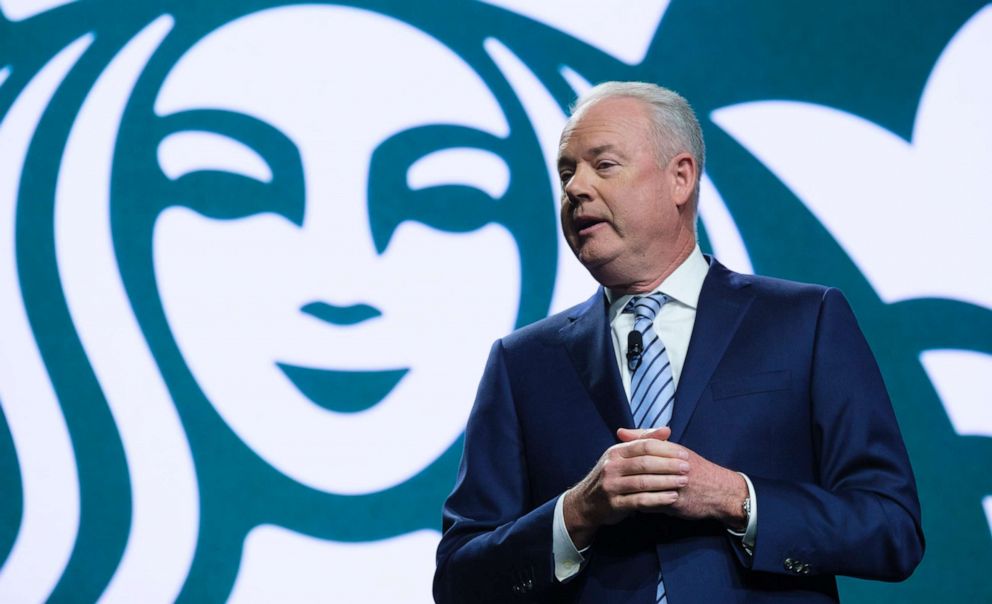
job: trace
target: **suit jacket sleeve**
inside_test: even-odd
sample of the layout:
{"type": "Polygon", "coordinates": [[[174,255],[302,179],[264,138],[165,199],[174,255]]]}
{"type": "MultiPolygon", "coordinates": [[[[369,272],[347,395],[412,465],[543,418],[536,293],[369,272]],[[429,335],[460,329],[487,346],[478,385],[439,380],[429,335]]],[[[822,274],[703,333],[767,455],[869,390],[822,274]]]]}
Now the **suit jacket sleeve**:
{"type": "Polygon", "coordinates": [[[443,536],[437,553],[437,568],[434,580],[434,598],[439,603],[472,602],[502,602],[533,599],[540,602],[543,594],[554,587],[552,549],[552,527],[555,498],[534,507],[529,493],[526,463],[510,380],[506,368],[502,343],[498,340],[493,346],[466,429],[465,448],[455,487],[445,504],[443,516],[443,536]]]}
{"type": "Polygon", "coordinates": [[[757,542],[752,563],[752,569],[782,573],[845,575],[886,580],[902,580],[909,576],[922,557],[924,546],[919,505],[911,467],[879,369],[847,302],[837,290],[825,290],[820,308],[810,371],[810,398],[814,449],[818,455],[818,478],[815,484],[777,480],[773,477],[751,476],[760,506],[757,542]]]}

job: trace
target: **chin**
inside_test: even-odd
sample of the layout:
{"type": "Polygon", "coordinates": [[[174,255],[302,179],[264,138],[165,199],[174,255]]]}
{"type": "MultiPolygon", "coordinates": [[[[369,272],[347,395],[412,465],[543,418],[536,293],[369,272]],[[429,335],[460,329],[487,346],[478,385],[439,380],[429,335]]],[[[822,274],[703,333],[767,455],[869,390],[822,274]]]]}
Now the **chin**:
{"type": "Polygon", "coordinates": [[[643,279],[644,271],[639,269],[630,262],[625,262],[619,257],[615,255],[608,257],[592,257],[582,263],[596,281],[605,287],[625,290],[635,283],[643,279]]]}
{"type": "Polygon", "coordinates": [[[610,260],[593,259],[585,260],[580,257],[580,261],[586,269],[597,282],[606,287],[612,287],[616,284],[624,283],[624,279],[615,268],[610,266],[610,260]]]}

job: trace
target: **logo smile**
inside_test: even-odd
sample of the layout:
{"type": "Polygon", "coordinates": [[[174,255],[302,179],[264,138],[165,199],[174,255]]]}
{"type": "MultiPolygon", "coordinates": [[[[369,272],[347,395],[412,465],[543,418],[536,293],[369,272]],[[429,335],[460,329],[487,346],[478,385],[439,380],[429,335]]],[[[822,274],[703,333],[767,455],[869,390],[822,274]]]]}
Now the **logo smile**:
{"type": "Polygon", "coordinates": [[[357,413],[373,407],[385,398],[408,372],[408,368],[388,370],[375,370],[363,371],[324,369],[304,367],[281,363],[275,363],[279,368],[301,393],[314,403],[328,410],[340,413],[357,413]]]}

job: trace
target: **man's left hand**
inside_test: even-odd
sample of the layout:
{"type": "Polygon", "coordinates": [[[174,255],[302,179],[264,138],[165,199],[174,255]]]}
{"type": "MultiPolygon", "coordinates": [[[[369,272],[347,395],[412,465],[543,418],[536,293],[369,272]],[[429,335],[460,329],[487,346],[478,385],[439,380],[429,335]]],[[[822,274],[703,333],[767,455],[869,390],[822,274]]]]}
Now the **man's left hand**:
{"type": "MultiPolygon", "coordinates": [[[[679,496],[676,502],[666,507],[663,511],[679,517],[691,519],[716,518],[734,530],[744,530],[747,520],[741,504],[748,495],[747,485],[743,477],[736,472],[713,463],[685,447],[689,454],[688,484],[678,489],[679,496]]],[[[657,438],[658,431],[620,428],[616,434],[622,442],[629,442],[643,438],[657,438]]]]}

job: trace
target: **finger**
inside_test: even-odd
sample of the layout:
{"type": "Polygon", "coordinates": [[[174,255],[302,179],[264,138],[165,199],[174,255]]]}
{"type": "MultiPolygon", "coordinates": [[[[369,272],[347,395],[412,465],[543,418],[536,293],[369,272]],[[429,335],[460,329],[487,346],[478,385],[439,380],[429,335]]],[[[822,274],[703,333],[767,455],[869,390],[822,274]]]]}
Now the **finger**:
{"type": "Polygon", "coordinates": [[[672,430],[667,426],[663,426],[655,429],[642,429],[620,428],[617,431],[617,435],[621,442],[630,442],[634,440],[645,438],[651,438],[661,440],[668,440],[672,430]]]}
{"type": "Polygon", "coordinates": [[[622,442],[630,442],[639,439],[649,431],[642,429],[620,428],[617,431],[617,437],[622,442]]]}
{"type": "Polygon", "coordinates": [[[620,457],[631,458],[646,455],[650,455],[662,457],[671,457],[686,460],[690,459],[688,449],[670,441],[649,438],[647,439],[640,439],[614,446],[614,449],[620,457]]]}
{"type": "Polygon", "coordinates": [[[617,495],[613,500],[613,507],[618,510],[652,512],[661,512],[669,509],[678,502],[679,496],[678,491],[670,490],[672,491],[644,492],[622,495],[617,495]]]}
{"type": "Polygon", "coordinates": [[[652,493],[673,491],[687,486],[689,480],[687,476],[681,475],[666,475],[644,474],[633,476],[628,476],[608,481],[604,485],[607,492],[615,496],[628,495],[639,493],[652,493]]]}
{"type": "Polygon", "coordinates": [[[671,428],[667,426],[663,426],[649,431],[642,435],[642,438],[649,438],[659,440],[667,441],[671,434],[671,428]]]}
{"type": "Polygon", "coordinates": [[[644,474],[673,475],[689,475],[690,467],[689,462],[673,457],[664,457],[647,455],[630,458],[621,458],[608,465],[607,474],[617,476],[634,476],[644,474]]]}

